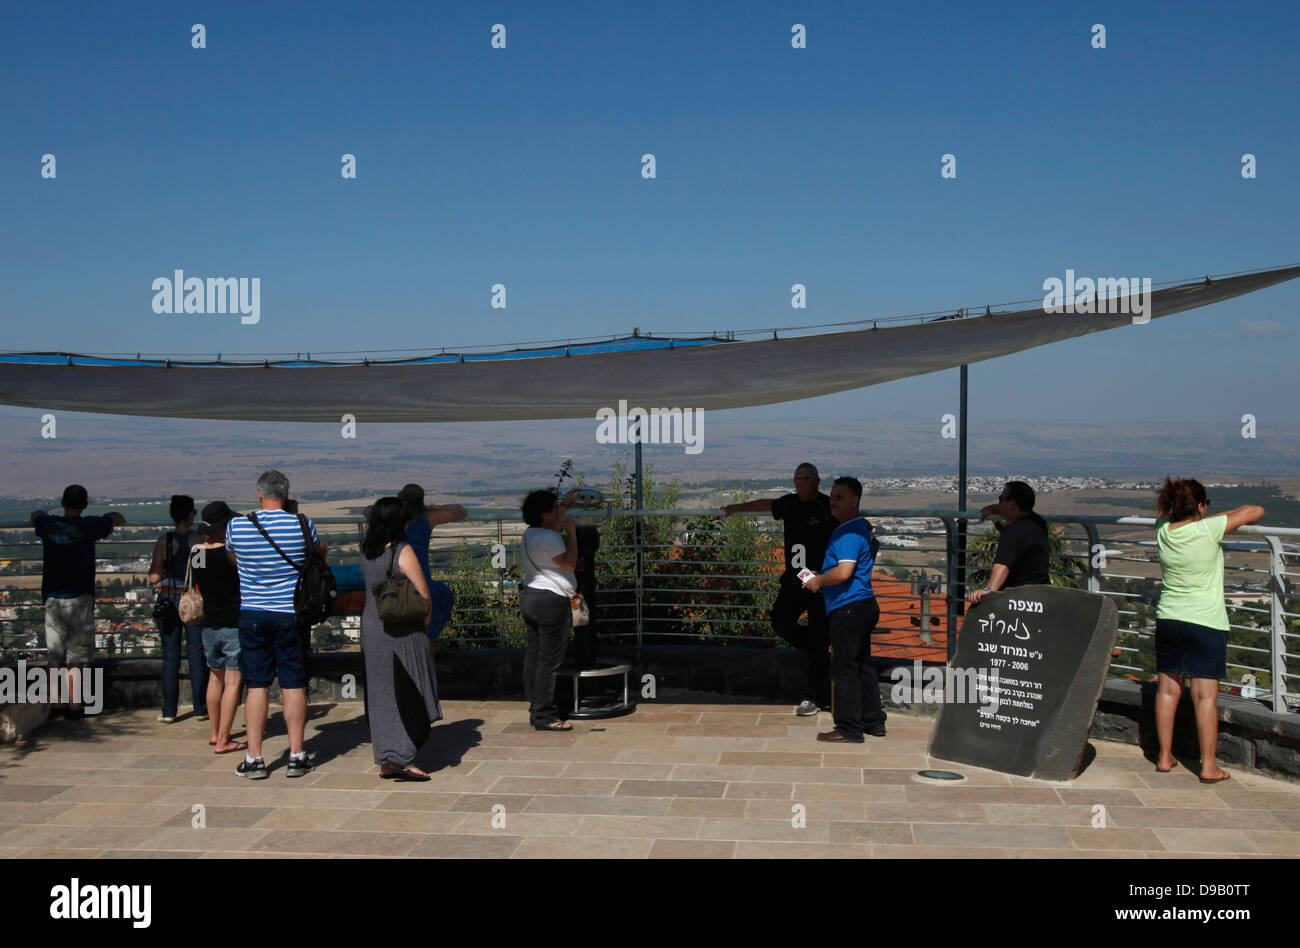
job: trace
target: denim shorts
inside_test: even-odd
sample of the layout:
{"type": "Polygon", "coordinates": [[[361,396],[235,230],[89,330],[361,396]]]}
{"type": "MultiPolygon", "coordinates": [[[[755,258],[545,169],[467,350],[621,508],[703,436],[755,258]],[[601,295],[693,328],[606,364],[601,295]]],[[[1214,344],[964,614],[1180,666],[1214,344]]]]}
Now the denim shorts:
{"type": "Polygon", "coordinates": [[[307,688],[305,644],[299,633],[294,613],[283,613],[260,610],[241,610],[239,620],[240,668],[248,688],[268,688],[277,677],[282,689],[307,688]]]}
{"type": "Polygon", "coordinates": [[[201,632],[204,651],[208,667],[214,670],[229,669],[239,671],[240,640],[238,628],[205,628],[201,632]]]}

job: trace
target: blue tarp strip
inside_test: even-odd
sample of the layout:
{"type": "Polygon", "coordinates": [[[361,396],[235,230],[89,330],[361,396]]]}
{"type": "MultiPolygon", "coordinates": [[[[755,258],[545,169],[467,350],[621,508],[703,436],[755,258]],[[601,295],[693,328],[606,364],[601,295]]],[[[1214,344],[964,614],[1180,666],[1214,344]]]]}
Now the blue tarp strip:
{"type": "MultiPolygon", "coordinates": [[[[370,359],[371,364],[415,365],[562,357],[566,355],[577,355],[689,347],[724,343],[729,340],[708,337],[691,339],[648,339],[641,336],[602,342],[555,346],[547,348],[473,354],[443,354],[407,359],[370,359]]],[[[163,366],[169,364],[174,367],[197,366],[214,368],[255,366],[260,363],[244,357],[237,361],[221,362],[187,359],[129,359],[54,353],[0,353],[0,363],[19,364],[100,366],[128,367],[133,366],[163,366]]],[[[333,365],[361,365],[362,361],[342,361],[289,359],[285,360],[268,360],[264,363],[273,367],[315,367],[333,365]]]]}

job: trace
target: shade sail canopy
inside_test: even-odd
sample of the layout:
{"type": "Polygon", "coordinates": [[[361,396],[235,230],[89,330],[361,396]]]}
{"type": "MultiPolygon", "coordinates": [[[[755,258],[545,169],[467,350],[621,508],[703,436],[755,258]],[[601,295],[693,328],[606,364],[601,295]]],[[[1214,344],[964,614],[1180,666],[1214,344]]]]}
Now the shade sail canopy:
{"type": "MultiPolygon", "coordinates": [[[[416,359],[340,364],[299,359],[251,364],[243,363],[117,359],[56,353],[0,354],[0,403],[41,409],[166,417],[266,421],[338,422],[345,413],[367,422],[440,422],[595,417],[597,409],[618,407],[620,399],[638,408],[725,409],[784,402],[844,391],[988,360],[1055,342],[1112,329],[1143,332],[1130,315],[1048,314],[1040,308],[911,324],[752,341],[712,337],[679,340],[635,338],[592,345],[467,356],[439,354],[416,359]]],[[[1300,265],[1174,286],[1150,293],[1150,318],[1157,319],[1226,300],[1300,276],[1300,265]]]]}

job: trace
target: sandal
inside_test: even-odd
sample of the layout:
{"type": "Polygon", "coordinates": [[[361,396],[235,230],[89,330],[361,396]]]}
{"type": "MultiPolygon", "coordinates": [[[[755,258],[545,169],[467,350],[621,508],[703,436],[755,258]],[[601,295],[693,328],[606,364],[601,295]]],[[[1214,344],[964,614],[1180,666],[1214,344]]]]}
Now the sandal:
{"type": "Polygon", "coordinates": [[[246,751],[248,746],[247,743],[234,742],[234,745],[226,750],[215,750],[214,754],[226,754],[238,751],[246,751]]]}
{"type": "Polygon", "coordinates": [[[555,720],[546,724],[535,724],[534,729],[541,731],[573,731],[573,725],[566,721],[555,720]]]}
{"type": "Polygon", "coordinates": [[[400,769],[385,771],[381,768],[380,779],[393,779],[405,782],[426,782],[431,780],[431,776],[428,774],[415,773],[412,767],[408,766],[400,769]]]}
{"type": "Polygon", "coordinates": [[[1230,779],[1230,775],[1227,771],[1223,771],[1220,777],[1211,778],[1199,777],[1200,784],[1212,784],[1225,781],[1230,779]]]}

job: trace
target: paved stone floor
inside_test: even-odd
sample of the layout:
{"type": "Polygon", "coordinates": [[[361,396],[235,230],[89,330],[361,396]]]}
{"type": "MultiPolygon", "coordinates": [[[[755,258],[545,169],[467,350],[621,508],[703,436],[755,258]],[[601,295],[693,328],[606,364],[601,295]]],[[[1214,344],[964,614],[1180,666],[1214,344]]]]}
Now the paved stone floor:
{"type": "Polygon", "coordinates": [[[253,783],[232,773],[239,755],[214,756],[206,744],[208,724],[186,716],[170,727],[154,722],[155,711],[114,712],[80,722],[52,721],[28,745],[0,749],[0,857],[418,856],[423,857],[1097,857],[1292,856],[1300,854],[1300,786],[1238,772],[1227,785],[1202,786],[1187,769],[1160,776],[1133,746],[1095,741],[1096,756],[1073,784],[1055,785],[950,764],[967,777],[958,785],[933,785],[914,774],[937,763],[925,755],[931,719],[893,714],[887,737],[853,747],[815,743],[815,731],[829,727],[828,717],[797,719],[789,706],[653,704],[626,718],[577,724],[572,734],[535,733],[520,702],[445,702],[446,719],[438,724],[418,763],[437,773],[429,784],[398,784],[379,780],[355,702],[312,707],[307,741],[319,770],[292,781],[283,775],[287,741],[277,712],[265,748],[272,777],[253,783]],[[1093,828],[1097,806],[1104,807],[1106,828],[1093,828]],[[193,828],[197,806],[203,807],[206,828],[193,828]],[[803,807],[807,823],[795,827],[796,804],[803,807]]]}

